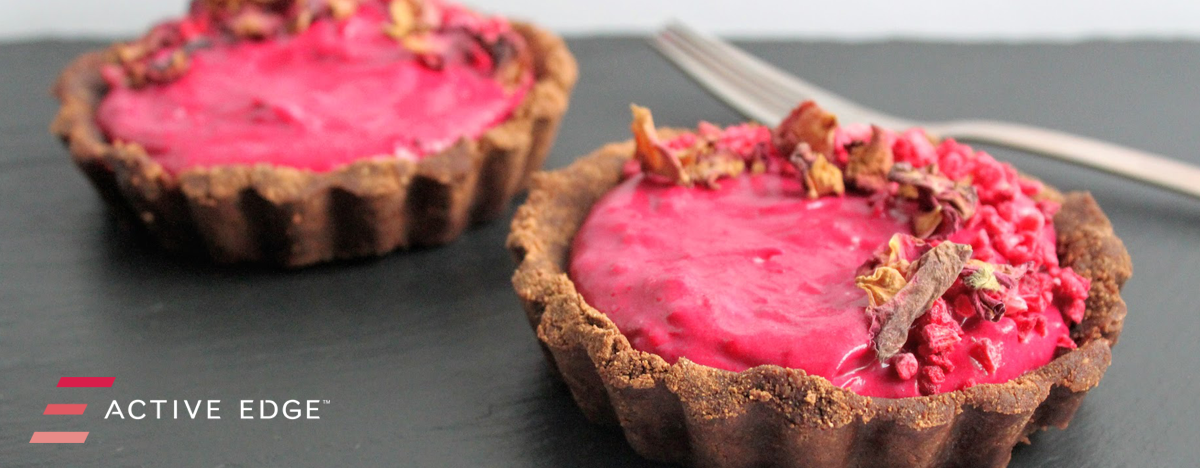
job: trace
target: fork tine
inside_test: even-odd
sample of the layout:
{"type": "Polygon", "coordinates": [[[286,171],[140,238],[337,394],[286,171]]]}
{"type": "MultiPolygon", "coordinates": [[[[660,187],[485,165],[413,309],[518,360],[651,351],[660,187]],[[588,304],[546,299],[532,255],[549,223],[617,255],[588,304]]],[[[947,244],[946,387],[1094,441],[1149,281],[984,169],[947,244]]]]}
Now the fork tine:
{"type": "Polygon", "coordinates": [[[790,110],[799,101],[796,95],[778,86],[774,85],[762,75],[739,65],[735,60],[727,60],[722,51],[714,50],[705,43],[692,40],[676,31],[667,29],[660,34],[678,47],[684,50],[690,55],[717,71],[740,83],[745,87],[766,99],[779,103],[785,111],[790,110]]]}
{"type": "Polygon", "coordinates": [[[721,67],[710,64],[711,58],[697,53],[682,44],[680,38],[668,32],[662,32],[650,42],[655,48],[693,78],[702,86],[715,95],[723,98],[726,103],[751,119],[770,124],[778,121],[786,114],[787,109],[780,105],[778,100],[772,99],[762,93],[762,87],[748,86],[746,82],[740,81],[721,67]]]}
{"type": "Polygon", "coordinates": [[[854,122],[869,122],[892,128],[904,128],[915,126],[913,122],[865,107],[832,92],[798,78],[719,39],[701,33],[679,22],[675,21],[667,25],[660,35],[668,32],[679,40],[691,46],[692,50],[704,56],[712,57],[709,63],[715,62],[740,74],[754,77],[753,81],[759,86],[775,89],[777,94],[788,103],[789,108],[796,103],[809,99],[816,100],[824,107],[839,115],[843,121],[854,122]]]}

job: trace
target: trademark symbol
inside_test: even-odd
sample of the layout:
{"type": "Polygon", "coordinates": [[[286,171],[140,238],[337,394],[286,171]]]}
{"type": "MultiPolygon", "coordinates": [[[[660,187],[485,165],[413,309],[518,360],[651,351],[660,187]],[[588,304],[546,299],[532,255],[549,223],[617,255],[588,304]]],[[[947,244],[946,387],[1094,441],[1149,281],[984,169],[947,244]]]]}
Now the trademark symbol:
{"type": "Polygon", "coordinates": [[[322,404],[326,404],[326,405],[330,403],[330,400],[326,399],[321,401],[324,403],[322,404]]]}

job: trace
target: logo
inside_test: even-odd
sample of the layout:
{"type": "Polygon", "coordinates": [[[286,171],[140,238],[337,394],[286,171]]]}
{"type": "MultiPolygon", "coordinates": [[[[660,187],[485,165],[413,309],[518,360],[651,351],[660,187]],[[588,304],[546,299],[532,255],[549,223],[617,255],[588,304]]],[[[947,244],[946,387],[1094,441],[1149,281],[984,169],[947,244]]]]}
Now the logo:
{"type": "MultiPolygon", "coordinates": [[[[33,433],[29,443],[84,443],[90,432],[44,432],[40,431],[33,433]]],[[[115,380],[115,377],[60,377],[57,388],[111,388],[115,380]]],[[[83,415],[88,404],[70,404],[52,403],[47,405],[43,414],[60,416],[64,415],[77,416],[83,415]]]]}
{"type": "MultiPolygon", "coordinates": [[[[221,399],[180,400],[132,399],[123,404],[117,400],[112,400],[104,414],[103,419],[136,420],[191,419],[221,420],[221,399]]],[[[319,409],[331,402],[326,399],[291,399],[283,400],[261,399],[236,400],[236,412],[231,419],[248,420],[320,420],[319,409]]],[[[69,432],[35,431],[30,439],[30,443],[52,444],[85,443],[90,432],[69,432]]],[[[111,388],[116,377],[61,377],[56,385],[60,388],[111,388]]],[[[49,403],[42,414],[53,416],[83,416],[89,404],[79,403],[49,403]]]]}

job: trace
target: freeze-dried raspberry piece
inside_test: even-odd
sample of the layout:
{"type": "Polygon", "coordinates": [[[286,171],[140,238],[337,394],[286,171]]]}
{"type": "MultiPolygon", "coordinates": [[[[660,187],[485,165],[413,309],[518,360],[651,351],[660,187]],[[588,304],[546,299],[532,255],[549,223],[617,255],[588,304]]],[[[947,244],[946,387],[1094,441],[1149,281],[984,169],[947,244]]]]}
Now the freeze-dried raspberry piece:
{"type": "Polygon", "coordinates": [[[1090,280],[1075,273],[1070,267],[1059,270],[1058,281],[1055,290],[1055,303],[1066,318],[1073,323],[1078,323],[1083,320],[1086,310],[1085,302],[1090,288],[1090,280]]]}
{"type": "Polygon", "coordinates": [[[949,351],[946,352],[929,355],[925,358],[926,364],[932,366],[936,366],[942,369],[943,373],[949,373],[954,371],[956,367],[949,355],[949,351]]]}
{"type": "Polygon", "coordinates": [[[947,138],[937,146],[936,151],[938,158],[938,170],[945,176],[953,180],[961,180],[970,173],[974,166],[975,151],[969,146],[959,143],[951,138],[947,138]]]}
{"type": "Polygon", "coordinates": [[[973,344],[970,353],[971,357],[989,374],[993,374],[1001,364],[1002,357],[1000,346],[987,338],[982,338],[973,344]]]}
{"type": "Polygon", "coordinates": [[[974,168],[972,172],[973,184],[978,191],[980,200],[986,203],[996,203],[1013,199],[1019,191],[1017,183],[1018,175],[1012,166],[1000,163],[987,153],[980,152],[976,155],[974,168]]]}
{"type": "Polygon", "coordinates": [[[916,357],[911,353],[900,353],[892,358],[891,363],[896,372],[897,376],[902,380],[909,380],[915,377],[918,371],[919,366],[916,357]]]}
{"type": "Polygon", "coordinates": [[[938,353],[950,350],[952,346],[958,343],[961,339],[960,334],[953,328],[947,325],[931,324],[922,328],[921,333],[921,338],[925,344],[932,353],[938,353]]]}
{"type": "Polygon", "coordinates": [[[938,393],[942,383],[945,381],[945,374],[941,367],[935,366],[925,366],[920,369],[920,374],[918,378],[918,389],[922,395],[929,395],[938,393]]]}
{"type": "Polygon", "coordinates": [[[937,162],[937,152],[925,131],[919,128],[915,128],[904,131],[897,137],[892,147],[893,154],[896,162],[905,162],[916,168],[921,168],[937,162]]]}

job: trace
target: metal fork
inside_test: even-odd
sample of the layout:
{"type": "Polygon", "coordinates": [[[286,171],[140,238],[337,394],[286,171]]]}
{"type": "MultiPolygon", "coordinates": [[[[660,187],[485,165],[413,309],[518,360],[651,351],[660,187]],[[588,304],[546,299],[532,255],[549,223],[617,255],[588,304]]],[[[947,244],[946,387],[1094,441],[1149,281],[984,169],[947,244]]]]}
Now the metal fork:
{"type": "Polygon", "coordinates": [[[670,23],[651,40],[652,45],[705,88],[749,118],[766,123],[778,122],[799,102],[810,99],[839,116],[841,121],[870,123],[893,129],[923,127],[930,135],[1004,146],[1103,171],[1194,197],[1200,199],[1200,168],[1159,155],[1098,140],[1057,131],[1014,123],[985,120],[957,120],[942,122],[922,122],[887,114],[857,103],[807,82],[718,39],[698,32],[680,23],[670,23]]]}

